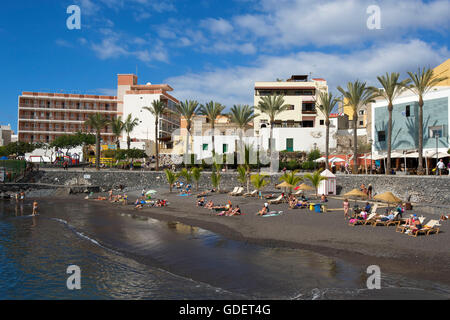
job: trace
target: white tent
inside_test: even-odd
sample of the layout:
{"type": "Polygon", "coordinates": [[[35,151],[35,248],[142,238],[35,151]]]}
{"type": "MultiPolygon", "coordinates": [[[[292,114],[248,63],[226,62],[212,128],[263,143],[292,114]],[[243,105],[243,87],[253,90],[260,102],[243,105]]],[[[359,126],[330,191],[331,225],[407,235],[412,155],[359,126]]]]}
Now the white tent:
{"type": "Polygon", "coordinates": [[[318,190],[318,194],[320,195],[324,194],[325,195],[336,195],[336,177],[332,172],[328,170],[324,170],[321,174],[321,176],[327,177],[327,180],[322,180],[319,185],[318,190]]]}
{"type": "Polygon", "coordinates": [[[315,160],[312,161],[316,162],[325,162],[326,160],[326,158],[325,157],[321,157],[315,160]]]}

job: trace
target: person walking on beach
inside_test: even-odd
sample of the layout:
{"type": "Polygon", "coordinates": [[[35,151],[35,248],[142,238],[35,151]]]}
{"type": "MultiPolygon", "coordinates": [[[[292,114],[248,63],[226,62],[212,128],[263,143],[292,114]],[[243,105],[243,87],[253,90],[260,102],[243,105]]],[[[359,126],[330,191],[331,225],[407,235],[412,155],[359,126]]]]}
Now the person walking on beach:
{"type": "Polygon", "coordinates": [[[349,203],[348,199],[345,199],[343,203],[344,213],[344,218],[347,219],[349,218],[349,203]]]}
{"type": "Polygon", "coordinates": [[[369,183],[367,190],[369,199],[372,199],[373,191],[373,186],[370,184],[369,183]]]}
{"type": "Polygon", "coordinates": [[[35,216],[37,214],[38,210],[38,205],[37,201],[34,201],[33,204],[32,211],[32,215],[35,216]]]}

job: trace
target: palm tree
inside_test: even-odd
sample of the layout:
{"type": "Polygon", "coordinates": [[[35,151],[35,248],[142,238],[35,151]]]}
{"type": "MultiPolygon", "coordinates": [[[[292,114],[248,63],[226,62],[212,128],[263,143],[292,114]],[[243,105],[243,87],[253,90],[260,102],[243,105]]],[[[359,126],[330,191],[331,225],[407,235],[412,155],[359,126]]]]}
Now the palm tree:
{"type": "Polygon", "coordinates": [[[419,160],[418,171],[423,174],[423,104],[424,106],[423,96],[428,92],[440,82],[449,78],[447,76],[441,77],[436,76],[433,70],[428,68],[428,69],[423,68],[422,70],[419,68],[417,73],[408,72],[408,74],[412,83],[409,87],[410,90],[416,94],[419,98],[418,105],[419,103],[418,124],[418,144],[419,160]]]}
{"type": "Polygon", "coordinates": [[[116,140],[117,151],[118,150],[120,150],[120,136],[121,136],[124,129],[124,123],[121,116],[119,116],[111,121],[112,131],[116,140]]]}
{"type": "Polygon", "coordinates": [[[258,115],[254,114],[254,109],[248,105],[234,105],[231,109],[229,115],[230,121],[235,124],[236,124],[239,130],[239,150],[239,154],[242,154],[243,150],[243,133],[246,126],[258,115]]]}
{"type": "Polygon", "coordinates": [[[267,176],[266,175],[262,175],[258,173],[259,174],[252,175],[251,177],[251,181],[255,188],[258,192],[264,188],[269,182],[270,181],[265,180],[267,176]]]}
{"type": "Polygon", "coordinates": [[[304,175],[304,178],[309,180],[312,184],[315,189],[316,195],[317,198],[318,194],[318,189],[321,181],[326,180],[329,178],[319,175],[321,174],[321,170],[317,170],[319,171],[316,171],[312,174],[309,173],[304,175]]]}
{"type": "Polygon", "coordinates": [[[357,133],[358,115],[358,111],[363,107],[369,103],[374,102],[374,92],[373,94],[375,88],[367,86],[365,82],[361,82],[358,80],[353,83],[348,81],[347,87],[347,91],[338,85],[337,89],[342,93],[344,99],[346,99],[348,104],[351,108],[353,113],[353,123],[354,143],[353,161],[354,165],[353,168],[353,172],[356,173],[357,171],[357,133]]]}
{"type": "Polygon", "coordinates": [[[183,168],[179,174],[179,176],[183,177],[186,181],[186,184],[191,184],[193,176],[192,175],[192,171],[189,170],[185,168],[183,168]]]}
{"type": "Polygon", "coordinates": [[[156,166],[155,171],[159,171],[159,145],[158,140],[159,140],[158,136],[159,132],[158,131],[159,119],[167,108],[167,105],[160,100],[155,100],[153,101],[152,102],[151,107],[143,107],[143,109],[149,111],[155,118],[155,146],[156,166]]]}
{"type": "Polygon", "coordinates": [[[139,119],[137,118],[132,119],[132,115],[130,113],[124,123],[124,128],[123,128],[127,134],[127,149],[130,150],[131,141],[130,134],[139,123],[139,119]]]}
{"type": "Polygon", "coordinates": [[[211,101],[211,102],[204,104],[206,105],[201,105],[199,110],[202,115],[205,115],[208,120],[211,124],[212,134],[212,154],[215,159],[215,137],[214,133],[215,125],[216,118],[220,116],[225,107],[219,103],[211,101]]]}
{"type": "Polygon", "coordinates": [[[391,73],[390,76],[387,72],[385,76],[378,76],[377,78],[381,85],[382,89],[375,88],[374,91],[376,97],[383,97],[388,103],[388,109],[389,115],[388,124],[387,147],[387,155],[386,168],[385,173],[390,175],[391,163],[392,134],[392,123],[393,101],[405,91],[410,81],[411,80],[407,79],[399,82],[400,73],[391,73]]]}
{"type": "MultiPolygon", "coordinates": [[[[283,181],[290,184],[290,185],[295,186],[299,184],[303,179],[302,177],[298,176],[297,175],[299,171],[298,170],[294,170],[289,173],[284,173],[279,179],[279,181],[283,181]]],[[[292,191],[292,186],[290,189],[291,193],[292,191]]]]}
{"type": "Polygon", "coordinates": [[[219,191],[220,191],[220,187],[221,175],[219,172],[213,171],[211,175],[211,180],[213,187],[219,191]]]}
{"type": "Polygon", "coordinates": [[[237,170],[238,176],[237,178],[238,180],[241,184],[242,185],[246,184],[247,180],[247,171],[245,166],[238,166],[237,170]]]}
{"type": "Polygon", "coordinates": [[[199,104],[197,101],[189,100],[184,101],[186,102],[180,102],[180,103],[176,105],[177,110],[180,114],[185,119],[186,123],[186,128],[188,132],[188,136],[186,140],[185,164],[186,167],[189,161],[190,164],[192,159],[188,158],[189,154],[189,142],[191,135],[192,121],[196,114],[199,104]]]}
{"type": "Polygon", "coordinates": [[[325,154],[326,160],[326,169],[329,169],[329,164],[328,160],[329,156],[329,138],[330,118],[330,114],[332,113],[336,106],[339,100],[337,98],[333,98],[333,97],[332,93],[322,92],[321,92],[319,96],[320,103],[316,103],[316,108],[318,108],[322,113],[325,117],[326,133],[326,150],[325,154]]]}
{"type": "Polygon", "coordinates": [[[168,169],[166,169],[165,172],[167,180],[167,181],[169,185],[170,192],[172,192],[173,185],[175,184],[177,177],[178,179],[178,174],[175,173],[168,169]]]}
{"type": "Polygon", "coordinates": [[[88,126],[95,130],[96,136],[96,169],[100,171],[100,149],[101,131],[105,128],[110,124],[110,120],[109,120],[99,113],[95,113],[97,114],[92,115],[91,114],[85,122],[85,126],[88,126]]]}
{"type": "Polygon", "coordinates": [[[202,169],[198,168],[199,167],[195,167],[193,168],[192,169],[192,177],[196,183],[196,189],[198,192],[199,188],[199,181],[201,177],[201,175],[202,169]]]}
{"type": "Polygon", "coordinates": [[[262,97],[258,104],[255,108],[264,114],[268,115],[270,122],[270,130],[269,149],[270,159],[271,159],[270,169],[271,173],[273,171],[272,158],[272,151],[273,130],[275,118],[281,113],[286,110],[289,106],[284,104],[284,96],[278,96],[274,95],[272,96],[266,96],[262,97]]]}

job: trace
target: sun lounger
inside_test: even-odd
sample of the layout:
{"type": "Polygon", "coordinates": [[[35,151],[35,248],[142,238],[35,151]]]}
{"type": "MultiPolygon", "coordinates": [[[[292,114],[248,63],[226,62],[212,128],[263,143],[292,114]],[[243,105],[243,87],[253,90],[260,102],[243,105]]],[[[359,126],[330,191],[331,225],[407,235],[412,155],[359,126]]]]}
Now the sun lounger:
{"type": "MultiPolygon", "coordinates": [[[[410,227],[410,225],[405,223],[401,223],[397,225],[396,232],[402,232],[400,233],[406,232],[404,231],[410,227]]],[[[425,217],[421,216],[423,217],[419,217],[419,220],[421,224],[423,224],[425,220],[425,217]]]]}
{"type": "Polygon", "coordinates": [[[388,226],[394,224],[401,221],[396,220],[398,215],[398,212],[394,214],[394,218],[392,220],[388,220],[384,221],[380,220],[384,217],[379,217],[374,221],[372,222],[372,226],[374,227],[380,225],[384,226],[388,226]]]}
{"type": "Polygon", "coordinates": [[[378,208],[378,203],[375,203],[377,204],[373,204],[375,205],[371,208],[370,213],[376,213],[376,212],[378,208]]]}
{"type": "Polygon", "coordinates": [[[234,196],[238,196],[243,195],[244,190],[245,189],[241,187],[234,193],[230,195],[234,196]]]}
{"type": "Polygon", "coordinates": [[[239,187],[235,187],[232,192],[229,192],[229,195],[232,195],[238,191],[239,187]]]}
{"type": "Polygon", "coordinates": [[[256,190],[255,190],[250,193],[246,193],[242,196],[247,197],[252,197],[256,196],[258,191],[256,190]]]}
{"type": "Polygon", "coordinates": [[[364,221],[364,225],[371,224],[375,221],[377,220],[378,216],[378,215],[376,212],[372,212],[368,217],[366,220],[362,220],[364,221]]]}
{"type": "Polygon", "coordinates": [[[295,195],[302,195],[303,194],[303,190],[299,190],[295,193],[293,194],[295,195]]]}
{"type": "Polygon", "coordinates": [[[271,204],[278,204],[282,203],[283,199],[283,197],[281,194],[279,197],[273,200],[269,200],[268,203],[271,204]]]}
{"type": "Polygon", "coordinates": [[[371,213],[366,220],[356,219],[351,219],[349,223],[350,226],[363,225],[364,223],[364,226],[367,222],[368,221],[372,219],[376,216],[376,213],[371,213]]]}
{"type": "Polygon", "coordinates": [[[409,232],[409,235],[417,237],[418,235],[422,233],[429,236],[430,232],[434,232],[439,233],[439,231],[440,225],[438,220],[430,220],[428,223],[423,226],[424,227],[418,230],[409,232]]]}

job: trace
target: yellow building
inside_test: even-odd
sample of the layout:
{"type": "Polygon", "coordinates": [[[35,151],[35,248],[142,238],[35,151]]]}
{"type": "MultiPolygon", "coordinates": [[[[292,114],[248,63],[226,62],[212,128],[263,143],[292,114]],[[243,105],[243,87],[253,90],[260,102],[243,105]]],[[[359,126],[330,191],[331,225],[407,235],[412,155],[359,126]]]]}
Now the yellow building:
{"type": "MultiPolygon", "coordinates": [[[[368,120],[368,115],[370,107],[365,106],[359,110],[358,111],[358,128],[367,128],[369,123],[368,120]]],[[[349,121],[352,122],[353,120],[353,111],[352,107],[348,105],[348,99],[344,98],[343,104],[343,108],[342,112],[340,109],[340,113],[344,112],[343,113],[348,116],[349,121]]]]}
{"type": "Polygon", "coordinates": [[[447,59],[447,60],[435,68],[433,70],[435,75],[439,77],[443,77],[447,76],[447,79],[437,84],[437,86],[450,86],[450,59],[447,59]]]}

